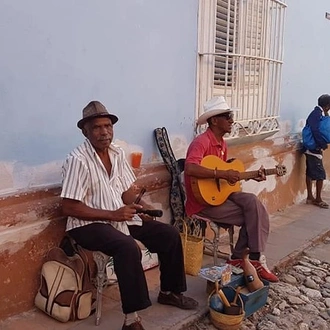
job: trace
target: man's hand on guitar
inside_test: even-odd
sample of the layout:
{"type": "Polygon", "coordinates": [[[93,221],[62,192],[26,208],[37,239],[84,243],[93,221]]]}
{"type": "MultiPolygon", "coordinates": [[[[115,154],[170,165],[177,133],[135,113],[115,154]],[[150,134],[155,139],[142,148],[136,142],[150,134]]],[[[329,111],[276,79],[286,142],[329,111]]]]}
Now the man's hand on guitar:
{"type": "Polygon", "coordinates": [[[235,170],[230,169],[226,171],[226,181],[230,184],[234,184],[238,181],[240,180],[240,172],[235,170]]]}
{"type": "Polygon", "coordinates": [[[258,177],[254,178],[254,180],[258,182],[266,180],[265,170],[263,166],[261,166],[258,171],[258,177]]]}

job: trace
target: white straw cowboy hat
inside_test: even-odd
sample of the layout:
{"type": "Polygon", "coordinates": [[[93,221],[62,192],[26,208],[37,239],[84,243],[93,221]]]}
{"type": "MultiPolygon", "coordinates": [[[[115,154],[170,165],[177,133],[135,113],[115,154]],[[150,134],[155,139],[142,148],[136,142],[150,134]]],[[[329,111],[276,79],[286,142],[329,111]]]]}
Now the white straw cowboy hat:
{"type": "Polygon", "coordinates": [[[206,124],[208,119],[214,116],[232,111],[236,111],[239,109],[234,109],[230,108],[225,99],[223,96],[216,96],[206,102],[203,107],[205,112],[201,115],[200,115],[197,121],[197,124],[200,125],[206,124]]]}
{"type": "Polygon", "coordinates": [[[114,124],[118,121],[118,117],[116,115],[110,114],[106,108],[101,102],[97,101],[92,101],[82,110],[83,118],[79,120],[77,124],[78,128],[82,129],[85,123],[90,120],[97,117],[107,117],[111,119],[112,124],[114,124]]]}

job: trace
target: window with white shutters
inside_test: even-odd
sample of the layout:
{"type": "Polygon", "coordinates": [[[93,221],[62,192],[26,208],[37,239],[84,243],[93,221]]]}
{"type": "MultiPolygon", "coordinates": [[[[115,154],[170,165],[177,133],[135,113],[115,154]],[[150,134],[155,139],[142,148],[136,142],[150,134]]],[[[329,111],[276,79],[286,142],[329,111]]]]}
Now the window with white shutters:
{"type": "Polygon", "coordinates": [[[235,9],[238,1],[230,2],[222,0],[217,1],[216,16],[215,50],[215,54],[224,54],[222,55],[215,55],[214,62],[214,86],[230,86],[233,82],[233,78],[234,62],[232,54],[235,53],[236,48],[235,41],[236,43],[236,38],[235,34],[237,30],[237,17],[235,9]]]}
{"type": "Polygon", "coordinates": [[[240,109],[235,120],[235,125],[229,138],[239,138],[258,135],[269,136],[278,131],[279,104],[281,72],[283,60],[283,35],[286,4],[279,0],[200,0],[199,31],[199,49],[197,99],[197,117],[203,112],[203,105],[206,100],[216,95],[222,95],[232,107],[240,109]]]}

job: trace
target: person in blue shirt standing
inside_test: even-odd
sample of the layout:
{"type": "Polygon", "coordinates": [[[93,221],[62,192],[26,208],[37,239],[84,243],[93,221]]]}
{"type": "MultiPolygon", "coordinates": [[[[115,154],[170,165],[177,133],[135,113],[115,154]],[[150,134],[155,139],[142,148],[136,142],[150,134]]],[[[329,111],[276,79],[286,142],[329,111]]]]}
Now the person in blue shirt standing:
{"type": "Polygon", "coordinates": [[[328,112],[330,109],[330,95],[326,94],[322,94],[318,99],[318,105],[314,109],[309,115],[306,121],[306,125],[309,125],[316,143],[316,148],[312,150],[305,150],[306,162],[306,177],[307,197],[306,204],[312,204],[318,206],[322,208],[329,208],[329,206],[326,202],[322,200],[321,195],[322,190],[323,186],[323,181],[325,180],[326,176],[325,170],[323,164],[323,150],[328,149],[327,143],[322,136],[319,128],[320,126],[320,122],[323,116],[328,116],[328,112]],[[316,180],[316,196],[314,199],[312,188],[312,182],[316,180]]]}

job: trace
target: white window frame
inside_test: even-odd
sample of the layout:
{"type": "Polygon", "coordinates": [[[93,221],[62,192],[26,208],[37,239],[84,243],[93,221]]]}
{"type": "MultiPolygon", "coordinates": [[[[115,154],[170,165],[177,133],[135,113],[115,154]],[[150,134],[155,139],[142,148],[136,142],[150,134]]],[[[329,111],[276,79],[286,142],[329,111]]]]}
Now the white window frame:
{"type": "MultiPolygon", "coordinates": [[[[224,96],[231,107],[240,109],[236,116],[233,128],[227,140],[240,140],[257,136],[264,138],[273,134],[279,130],[279,122],[280,87],[283,59],[284,27],[286,3],[279,0],[199,0],[199,22],[196,100],[196,119],[203,111],[203,104],[210,98],[216,95],[224,96]]],[[[203,127],[198,129],[196,133],[203,131],[203,127]]]]}

